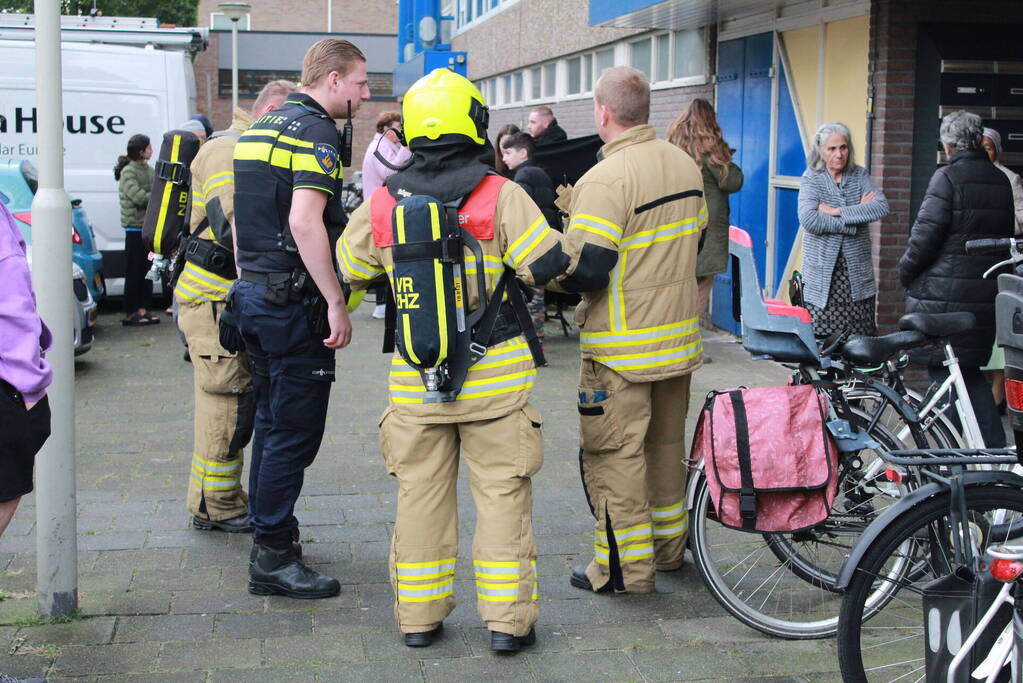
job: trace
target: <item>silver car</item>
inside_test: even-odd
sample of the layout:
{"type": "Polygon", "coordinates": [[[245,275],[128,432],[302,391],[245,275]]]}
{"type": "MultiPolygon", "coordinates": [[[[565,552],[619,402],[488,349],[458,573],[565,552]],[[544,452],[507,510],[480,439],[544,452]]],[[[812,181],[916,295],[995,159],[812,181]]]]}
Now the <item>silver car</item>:
{"type": "Polygon", "coordinates": [[[76,357],[90,351],[94,338],[93,329],[97,316],[97,305],[90,292],[85,273],[81,267],[74,263],[72,264],[75,317],[75,322],[73,330],[74,336],[74,353],[76,357]]]}

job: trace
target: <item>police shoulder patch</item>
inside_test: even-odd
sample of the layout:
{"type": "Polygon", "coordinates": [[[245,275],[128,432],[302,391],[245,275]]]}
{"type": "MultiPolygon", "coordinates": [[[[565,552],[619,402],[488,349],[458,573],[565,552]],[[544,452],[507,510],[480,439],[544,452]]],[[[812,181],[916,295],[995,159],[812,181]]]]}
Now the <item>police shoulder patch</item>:
{"type": "Polygon", "coordinates": [[[316,143],[314,147],[314,155],[320,167],[326,174],[331,175],[336,171],[338,163],[338,157],[337,152],[333,146],[327,143],[316,143]]]}

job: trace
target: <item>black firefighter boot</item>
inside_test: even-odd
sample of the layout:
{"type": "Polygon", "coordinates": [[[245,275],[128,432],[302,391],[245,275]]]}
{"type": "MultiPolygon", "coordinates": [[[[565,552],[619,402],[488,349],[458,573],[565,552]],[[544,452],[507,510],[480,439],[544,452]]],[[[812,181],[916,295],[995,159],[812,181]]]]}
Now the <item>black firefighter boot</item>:
{"type": "Polygon", "coordinates": [[[255,543],[256,555],[250,566],[249,592],[256,595],[271,595],[276,594],[299,599],[315,599],[333,597],[339,593],[341,584],[335,579],[321,574],[311,569],[299,561],[290,542],[285,548],[278,548],[255,543]]]}

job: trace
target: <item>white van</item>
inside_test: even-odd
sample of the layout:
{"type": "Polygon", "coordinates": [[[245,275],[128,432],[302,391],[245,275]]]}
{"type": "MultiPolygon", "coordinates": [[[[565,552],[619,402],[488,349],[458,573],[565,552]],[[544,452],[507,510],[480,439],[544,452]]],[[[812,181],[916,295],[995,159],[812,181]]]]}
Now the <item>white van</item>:
{"type": "MultiPolygon", "coordinates": [[[[116,295],[123,291],[124,239],[120,218],[117,185],[112,172],[118,156],[125,153],[128,139],[137,132],[149,136],[156,156],[159,151],[163,133],[182,124],[195,112],[195,90],[193,66],[188,53],[133,46],[63,42],[62,49],[65,164],[65,184],[69,195],[83,200],[96,233],[97,246],[103,254],[108,293],[116,295]]],[[[38,145],[36,134],[34,44],[23,40],[0,40],[0,132],[0,159],[35,159],[38,145]]]]}

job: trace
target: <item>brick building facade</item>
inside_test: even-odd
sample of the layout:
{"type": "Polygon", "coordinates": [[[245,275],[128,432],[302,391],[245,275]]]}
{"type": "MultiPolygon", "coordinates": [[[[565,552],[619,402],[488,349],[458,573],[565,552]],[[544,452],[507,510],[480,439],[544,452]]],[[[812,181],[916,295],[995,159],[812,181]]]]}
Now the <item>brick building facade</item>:
{"type": "MultiPolygon", "coordinates": [[[[327,1],[300,2],[296,1],[248,0],[252,6],[249,18],[239,23],[240,106],[244,108],[252,105],[252,93],[244,87],[250,83],[252,92],[267,81],[276,78],[298,79],[303,51],[321,38],[334,37],[350,40],[367,53],[373,99],[364,103],[354,119],[353,169],[360,169],[365,151],[375,132],[375,121],[380,112],[400,108],[391,93],[390,78],[394,67],[396,52],[397,7],[393,0],[332,0],[331,32],[327,33],[327,1]]],[[[211,28],[208,49],[198,55],[194,62],[197,110],[207,114],[217,129],[228,127],[231,117],[231,82],[230,77],[231,34],[229,22],[218,16],[218,0],[201,0],[198,9],[198,26],[211,28]]]]}

